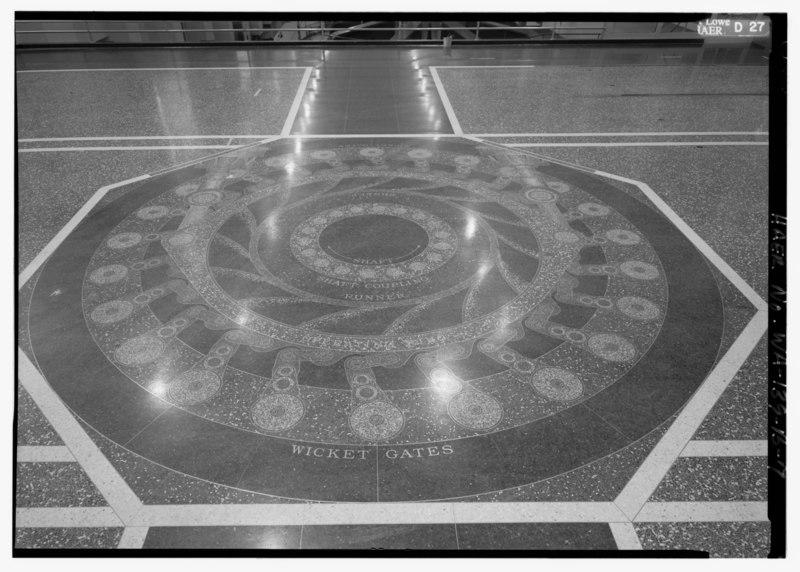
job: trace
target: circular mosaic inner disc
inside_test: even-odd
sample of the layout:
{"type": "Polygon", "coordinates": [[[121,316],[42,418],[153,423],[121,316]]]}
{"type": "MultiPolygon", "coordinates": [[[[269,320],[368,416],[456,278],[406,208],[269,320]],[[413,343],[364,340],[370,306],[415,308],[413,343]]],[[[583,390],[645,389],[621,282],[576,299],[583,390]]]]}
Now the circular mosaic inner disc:
{"type": "Polygon", "coordinates": [[[124,279],[128,274],[128,268],[123,265],[115,264],[98,268],[90,274],[89,279],[96,284],[104,285],[114,283],[124,279]]]}
{"type": "Polygon", "coordinates": [[[503,417],[503,410],[497,400],[487,394],[475,391],[468,391],[457,395],[448,403],[448,411],[453,420],[462,425],[472,429],[481,430],[487,430],[497,425],[503,417]]]}
{"type": "Polygon", "coordinates": [[[115,300],[100,305],[91,312],[90,317],[94,322],[102,324],[109,324],[121,321],[130,316],[134,309],[133,304],[127,301],[115,300]]]}
{"type": "Polygon", "coordinates": [[[632,318],[640,320],[652,320],[657,318],[661,312],[657,305],[646,299],[641,297],[632,297],[626,296],[617,300],[617,306],[622,313],[632,318]]]}
{"type": "Polygon", "coordinates": [[[575,399],[581,396],[583,392],[583,385],[579,378],[574,374],[562,368],[545,368],[538,371],[533,375],[532,384],[535,389],[546,398],[561,401],[567,401],[575,399]]]}
{"type": "Polygon", "coordinates": [[[338,220],[326,227],[320,235],[319,240],[326,252],[335,258],[349,263],[368,265],[393,264],[405,261],[421,253],[428,245],[428,236],[424,229],[416,223],[396,216],[373,214],[367,214],[338,220]]]}
{"type": "Polygon", "coordinates": [[[611,361],[620,362],[628,361],[634,358],[636,354],[635,347],[627,340],[619,336],[612,334],[597,334],[591,336],[588,341],[588,345],[590,350],[601,358],[611,361]]]}
{"type": "Polygon", "coordinates": [[[269,395],[259,399],[252,408],[252,418],[255,424],[264,430],[278,432],[288,430],[299,422],[303,417],[305,410],[302,400],[290,394],[279,393],[269,395]]]}
{"type": "Polygon", "coordinates": [[[162,340],[153,336],[140,336],[126,341],[116,350],[115,354],[116,360],[125,365],[132,366],[138,366],[147,364],[155,361],[161,356],[164,351],[165,346],[162,340]]]}
{"type": "Polygon", "coordinates": [[[219,390],[221,383],[220,376],[211,371],[205,370],[192,370],[183,374],[171,383],[168,390],[171,398],[177,403],[190,405],[203,402],[214,396],[219,390]]]}
{"type": "Polygon", "coordinates": [[[363,404],[354,410],[349,419],[350,426],[355,434],[361,438],[373,442],[385,441],[396,435],[402,430],[404,423],[403,413],[396,406],[384,401],[377,401],[363,404]]]}

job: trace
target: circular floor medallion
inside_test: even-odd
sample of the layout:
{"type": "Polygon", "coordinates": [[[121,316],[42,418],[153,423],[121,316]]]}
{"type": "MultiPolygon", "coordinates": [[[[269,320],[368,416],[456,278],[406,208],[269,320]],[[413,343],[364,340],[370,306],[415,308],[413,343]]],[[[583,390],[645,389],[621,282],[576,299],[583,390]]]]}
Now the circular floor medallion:
{"type": "Polygon", "coordinates": [[[210,399],[218,392],[221,385],[221,381],[219,375],[211,371],[205,370],[190,370],[180,376],[169,385],[168,391],[170,398],[179,404],[192,405],[204,402],[210,399]]]}
{"type": "Polygon", "coordinates": [[[154,362],[163,354],[165,347],[164,342],[159,338],[152,336],[139,336],[126,341],[116,350],[115,355],[116,359],[124,365],[131,366],[139,366],[154,362]]]}
{"type": "Polygon", "coordinates": [[[606,206],[595,203],[584,203],[580,205],[579,204],[578,209],[582,214],[590,216],[605,216],[610,213],[610,209],[606,206]]]}
{"type": "Polygon", "coordinates": [[[110,248],[118,250],[129,248],[139,243],[142,239],[142,235],[138,233],[128,232],[112,236],[108,239],[107,244],[110,248]]]}
{"type": "Polygon", "coordinates": [[[468,428],[478,430],[488,430],[496,426],[501,420],[503,416],[502,408],[496,399],[484,393],[476,391],[466,391],[455,396],[448,404],[448,412],[454,421],[468,428]]]}
{"type": "Polygon", "coordinates": [[[541,203],[547,203],[556,201],[557,195],[553,192],[548,190],[540,189],[531,189],[526,191],[525,192],[525,197],[534,202],[541,203]]]}
{"type": "Polygon", "coordinates": [[[108,302],[104,303],[95,308],[91,313],[91,319],[95,322],[101,324],[109,324],[118,322],[127,318],[133,311],[134,307],[130,302],[118,300],[108,302]]]}
{"type": "Polygon", "coordinates": [[[635,245],[641,243],[641,237],[635,233],[631,231],[619,229],[613,229],[606,232],[606,238],[618,244],[625,245],[635,245]]]}
{"type": "Polygon", "coordinates": [[[263,397],[256,402],[252,409],[252,419],[257,426],[267,431],[279,432],[290,429],[301,420],[305,412],[305,407],[300,399],[291,394],[279,393],[263,397]]]}
{"type": "Polygon", "coordinates": [[[644,298],[638,297],[621,297],[617,302],[617,306],[620,311],[627,316],[639,320],[652,320],[658,318],[660,314],[660,310],[657,305],[644,298]]]}
{"type": "Polygon", "coordinates": [[[122,280],[128,276],[128,268],[123,265],[116,264],[101,267],[92,272],[89,277],[92,282],[99,285],[111,284],[122,280]]]}
{"type": "Polygon", "coordinates": [[[612,454],[656,428],[674,411],[647,409],[622,439],[607,439],[602,418],[582,415],[579,403],[619,419],[641,404],[640,393],[659,403],[683,404],[715,364],[723,324],[719,288],[705,258],[667,221],[613,182],[524,154],[461,139],[394,141],[366,148],[351,139],[317,141],[311,146],[284,139],[239,150],[130,185],[94,209],[45,262],[31,292],[30,341],[40,370],[61,399],[100,433],[145,459],[224,486],[231,466],[244,468],[234,487],[294,499],[345,502],[435,500],[489,493],[551,478],[612,454]],[[171,418],[189,419],[204,437],[188,445],[164,432],[171,418]],[[682,356],[680,388],[663,380],[676,354],[682,356]],[[154,420],[146,414],[160,400],[175,413],[154,420]],[[563,428],[579,421],[582,442],[578,448],[563,428]],[[319,487],[312,474],[347,486],[319,487]],[[676,311],[704,325],[695,332],[676,311]],[[549,435],[548,448],[537,447],[536,435],[549,435]],[[114,399],[83,399],[88,390],[114,399]],[[75,355],[80,364],[65,364],[64,355],[75,355]],[[91,379],[74,372],[100,372],[91,379]]]}
{"type": "Polygon", "coordinates": [[[154,205],[145,207],[137,211],[137,216],[142,219],[147,220],[153,220],[165,217],[169,215],[170,210],[168,207],[160,205],[154,205]]]}
{"type": "Polygon", "coordinates": [[[349,423],[354,433],[361,438],[371,442],[380,442],[392,438],[402,430],[404,423],[403,413],[396,406],[384,401],[378,401],[362,404],[350,414],[349,423]]]}
{"type": "Polygon", "coordinates": [[[544,397],[551,400],[560,401],[568,401],[576,399],[582,395],[583,391],[583,384],[577,376],[567,370],[560,368],[548,367],[537,371],[533,376],[531,383],[535,390],[544,397]]]}
{"type": "Polygon", "coordinates": [[[659,277],[659,272],[657,267],[651,264],[640,261],[633,260],[624,262],[620,266],[620,270],[626,275],[639,280],[653,280],[659,277]]]}
{"type": "Polygon", "coordinates": [[[606,360],[617,362],[622,362],[629,361],[636,356],[636,349],[629,341],[617,335],[611,334],[595,334],[590,337],[588,341],[588,347],[594,354],[606,360]]]}

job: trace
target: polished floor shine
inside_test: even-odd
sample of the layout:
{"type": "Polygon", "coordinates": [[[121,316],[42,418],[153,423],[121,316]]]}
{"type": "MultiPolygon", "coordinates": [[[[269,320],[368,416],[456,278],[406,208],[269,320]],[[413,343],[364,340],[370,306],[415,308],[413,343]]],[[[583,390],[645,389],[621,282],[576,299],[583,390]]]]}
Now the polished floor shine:
{"type": "Polygon", "coordinates": [[[766,193],[766,69],[746,51],[733,66],[695,48],[679,48],[682,65],[662,65],[663,49],[635,48],[641,71],[629,65],[634,48],[614,49],[314,50],[89,52],[80,55],[20,54],[20,367],[16,548],[281,548],[699,550],[718,556],[766,556],[770,546],[766,504],[766,397],[764,269],[766,193]],[[695,183],[705,194],[674,182],[697,165],[711,173],[695,183]],[[715,115],[687,122],[708,105],[715,115]],[[730,156],[708,162],[708,150],[730,156]]]}

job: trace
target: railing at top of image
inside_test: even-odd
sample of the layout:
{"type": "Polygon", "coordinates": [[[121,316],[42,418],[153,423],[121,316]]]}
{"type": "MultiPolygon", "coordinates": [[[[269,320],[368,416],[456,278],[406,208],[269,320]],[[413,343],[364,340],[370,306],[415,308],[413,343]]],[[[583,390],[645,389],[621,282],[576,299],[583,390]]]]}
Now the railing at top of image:
{"type": "MultiPolygon", "coordinates": [[[[230,22],[176,22],[178,26],[171,26],[172,22],[163,22],[163,27],[148,28],[137,24],[159,25],[158,22],[141,20],[117,21],[109,28],[110,23],[81,20],[17,20],[17,27],[42,26],[46,29],[16,29],[17,45],[29,44],[140,43],[244,43],[261,41],[292,42],[364,41],[389,43],[398,41],[427,43],[442,41],[448,37],[453,41],[489,41],[493,40],[542,41],[565,39],[606,39],[608,28],[606,23],[588,26],[554,25],[520,25],[486,21],[478,21],[471,25],[448,25],[442,22],[431,23],[423,22],[407,25],[385,26],[386,22],[367,22],[346,26],[328,26],[323,22],[308,24],[304,22],[270,22],[270,27],[258,27],[230,22]],[[59,30],[54,24],[71,27],[59,30]],[[122,35],[112,39],[109,34],[122,35]],[[215,29],[214,24],[225,26],[215,29]]],[[[690,23],[666,23],[676,25],[669,27],[663,23],[643,23],[640,34],[676,36],[676,31],[697,37],[690,23]]]]}

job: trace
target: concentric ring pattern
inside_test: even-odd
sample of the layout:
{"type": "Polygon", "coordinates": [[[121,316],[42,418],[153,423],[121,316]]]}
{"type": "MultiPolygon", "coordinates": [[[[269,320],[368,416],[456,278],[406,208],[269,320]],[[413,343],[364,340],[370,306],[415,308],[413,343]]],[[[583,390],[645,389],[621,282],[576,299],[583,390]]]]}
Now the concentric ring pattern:
{"type": "Polygon", "coordinates": [[[705,376],[722,332],[719,293],[701,255],[660,215],[624,191],[587,174],[467,141],[388,140],[377,146],[327,140],[300,144],[280,142],[246,149],[159,177],[95,210],[51,258],[35,290],[31,327],[36,356],[54,387],[78,414],[108,437],[162,464],[227,485],[294,498],[333,500],[405,500],[462,496],[519,485],[569,470],[637,439],[677,410],[705,376]],[[106,377],[91,384],[103,397],[97,406],[49,360],[53,326],[62,329],[59,345],[72,345],[91,373],[106,377]],[[174,452],[199,446],[195,434],[204,434],[205,443],[234,443],[218,462],[243,466],[236,476],[192,468],[174,452]],[[328,470],[354,482],[331,497],[312,483],[328,470]],[[597,446],[568,450],[554,445],[576,432],[595,432],[597,446]],[[682,321],[697,311],[706,315],[707,331],[683,334],[682,321]],[[181,439],[163,434],[170,422],[196,429],[181,439]],[[672,377],[668,367],[681,347],[685,348],[681,378],[672,377]],[[482,472],[482,479],[443,476],[461,470],[482,472]],[[120,407],[115,424],[106,413],[112,404],[120,407]],[[49,296],[57,282],[65,297],[49,296]],[[287,471],[297,478],[272,478],[287,471]]]}

